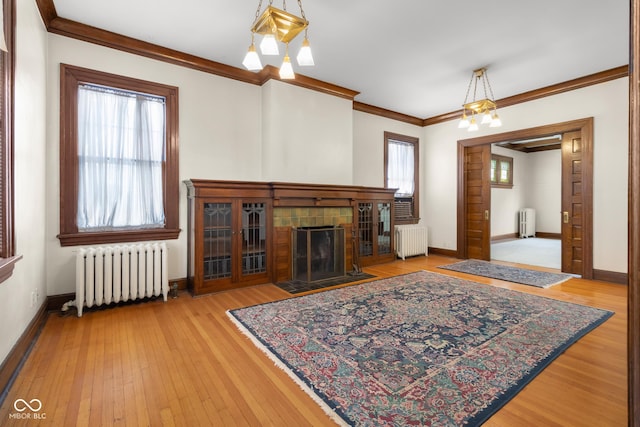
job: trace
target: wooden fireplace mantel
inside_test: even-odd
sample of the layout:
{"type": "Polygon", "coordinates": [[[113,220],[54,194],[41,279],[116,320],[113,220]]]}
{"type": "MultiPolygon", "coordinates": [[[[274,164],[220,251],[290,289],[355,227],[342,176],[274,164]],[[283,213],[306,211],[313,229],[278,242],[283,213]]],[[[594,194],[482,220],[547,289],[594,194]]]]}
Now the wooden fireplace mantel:
{"type": "Polygon", "coordinates": [[[267,197],[272,199],[274,207],[304,207],[325,206],[329,207],[352,206],[355,200],[371,200],[376,199],[393,200],[395,189],[376,187],[338,185],[270,182],[234,181],[192,179],[184,182],[189,190],[189,197],[216,197],[237,195],[240,190],[244,197],[267,197]]]}

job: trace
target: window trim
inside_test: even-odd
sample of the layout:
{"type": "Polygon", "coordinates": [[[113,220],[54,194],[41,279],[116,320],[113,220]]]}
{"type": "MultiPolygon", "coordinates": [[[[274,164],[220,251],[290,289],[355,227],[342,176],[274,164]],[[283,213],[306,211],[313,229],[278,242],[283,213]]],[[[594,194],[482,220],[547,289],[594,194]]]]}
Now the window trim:
{"type": "Polygon", "coordinates": [[[0,218],[1,223],[0,236],[1,241],[0,260],[0,284],[12,276],[15,264],[23,257],[15,253],[14,193],[14,118],[15,78],[15,29],[16,15],[15,0],[2,0],[3,14],[3,25],[8,52],[1,52],[4,63],[3,72],[0,78],[2,87],[0,96],[3,96],[3,103],[4,107],[3,116],[0,121],[0,132],[2,132],[2,144],[0,148],[3,152],[2,176],[0,176],[0,185],[2,185],[2,191],[0,203],[2,206],[0,218]]]}
{"type": "Polygon", "coordinates": [[[511,157],[495,154],[491,153],[491,160],[496,160],[496,181],[493,181],[490,175],[491,188],[507,188],[511,189],[513,186],[513,158],[511,157]],[[504,162],[509,164],[508,183],[503,183],[498,180],[498,173],[501,169],[500,164],[504,162]]]}
{"type": "MultiPolygon", "coordinates": [[[[412,218],[406,219],[400,219],[396,218],[395,209],[393,214],[395,224],[416,224],[420,221],[419,210],[419,196],[420,192],[419,181],[419,138],[386,131],[384,133],[384,188],[387,188],[388,176],[388,152],[389,140],[393,140],[402,142],[412,144],[414,149],[414,189],[412,209],[412,218]]],[[[408,199],[406,198],[394,198],[394,204],[397,199],[408,199]]]]}
{"type": "Polygon", "coordinates": [[[57,236],[62,246],[173,239],[179,238],[179,220],[178,103],[178,88],[176,87],[88,69],[65,64],[60,64],[60,190],[60,234],[57,236]],[[165,215],[165,226],[161,228],[154,228],[138,230],[123,230],[92,232],[80,232],[77,227],[78,179],[77,90],[80,83],[95,84],[162,96],[166,99],[166,155],[163,167],[163,200],[165,215]]]}

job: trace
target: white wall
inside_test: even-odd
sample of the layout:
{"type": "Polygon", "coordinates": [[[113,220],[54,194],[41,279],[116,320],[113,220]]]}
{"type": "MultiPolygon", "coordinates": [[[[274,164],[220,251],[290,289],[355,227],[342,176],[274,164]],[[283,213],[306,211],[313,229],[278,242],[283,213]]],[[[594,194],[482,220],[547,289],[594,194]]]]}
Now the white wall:
{"type": "Polygon", "coordinates": [[[519,232],[518,217],[518,211],[523,208],[532,208],[536,210],[536,232],[561,233],[561,149],[527,153],[492,145],[492,153],[507,156],[513,158],[513,188],[491,188],[491,236],[502,236],[519,232]]]}
{"type": "Polygon", "coordinates": [[[526,157],[528,165],[527,188],[525,195],[525,207],[533,207],[536,211],[536,231],[561,234],[562,218],[561,219],[562,192],[562,154],[560,149],[528,153],[526,157]]]}
{"type": "Polygon", "coordinates": [[[0,363],[4,360],[35,315],[46,295],[45,258],[45,217],[46,213],[45,198],[45,160],[46,142],[45,127],[46,51],[47,35],[35,2],[31,0],[17,0],[15,86],[15,138],[14,142],[15,220],[16,250],[24,258],[16,263],[12,278],[0,284],[0,363]],[[31,301],[32,291],[39,294],[39,301],[32,306],[31,301]]]}
{"type": "MultiPolygon", "coordinates": [[[[499,109],[504,125],[496,130],[484,127],[472,136],[481,136],[491,133],[498,133],[591,117],[594,117],[594,207],[593,211],[594,227],[593,232],[594,268],[609,271],[627,273],[627,192],[628,170],[628,78],[621,78],[616,80],[514,106],[499,109]]],[[[426,182],[423,197],[428,201],[426,207],[426,219],[430,232],[430,246],[456,250],[457,141],[469,138],[469,133],[456,127],[456,123],[452,121],[424,128],[426,182]]]]}
{"type": "Polygon", "coordinates": [[[326,184],[352,184],[353,176],[352,146],[353,136],[352,101],[342,98],[302,88],[276,80],[271,80],[262,86],[263,144],[262,156],[263,180],[326,184]]]}

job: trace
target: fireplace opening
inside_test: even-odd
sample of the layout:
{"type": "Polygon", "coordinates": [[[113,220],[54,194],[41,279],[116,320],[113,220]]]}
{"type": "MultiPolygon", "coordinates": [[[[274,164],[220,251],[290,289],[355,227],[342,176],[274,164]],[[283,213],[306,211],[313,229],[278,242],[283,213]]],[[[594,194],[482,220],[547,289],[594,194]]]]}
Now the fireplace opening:
{"type": "Polygon", "coordinates": [[[344,228],[337,226],[315,226],[313,227],[301,227],[293,228],[292,233],[293,275],[294,280],[306,282],[313,282],[346,275],[345,260],[345,235],[344,228]]]}

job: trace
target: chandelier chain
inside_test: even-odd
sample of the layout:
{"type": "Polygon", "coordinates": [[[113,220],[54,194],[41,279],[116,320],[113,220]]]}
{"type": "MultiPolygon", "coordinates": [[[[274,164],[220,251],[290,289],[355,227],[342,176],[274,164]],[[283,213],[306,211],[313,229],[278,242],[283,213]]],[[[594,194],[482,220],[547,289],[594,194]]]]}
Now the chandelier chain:
{"type": "Polygon", "coordinates": [[[306,17],[303,9],[301,0],[297,0],[300,10],[302,19],[303,18],[306,22],[306,17]]]}
{"type": "Polygon", "coordinates": [[[466,93],[465,97],[464,104],[467,104],[468,98],[470,92],[471,86],[474,80],[473,79],[473,74],[471,79],[470,79],[468,87],[466,93]]]}
{"type": "MultiPolygon", "coordinates": [[[[486,85],[487,85],[489,89],[489,93],[492,101],[495,101],[495,97],[494,97],[490,83],[488,77],[487,73],[486,72],[482,75],[484,75],[484,80],[486,81],[486,85]]],[[[485,88],[485,94],[486,92],[486,86],[485,88]]]]}
{"type": "MultiPolygon", "coordinates": [[[[259,16],[261,8],[262,2],[262,0],[259,0],[259,3],[256,12],[254,22],[256,22],[259,16]]],[[[270,5],[271,3],[271,1],[273,0],[270,0],[270,5]]]]}

